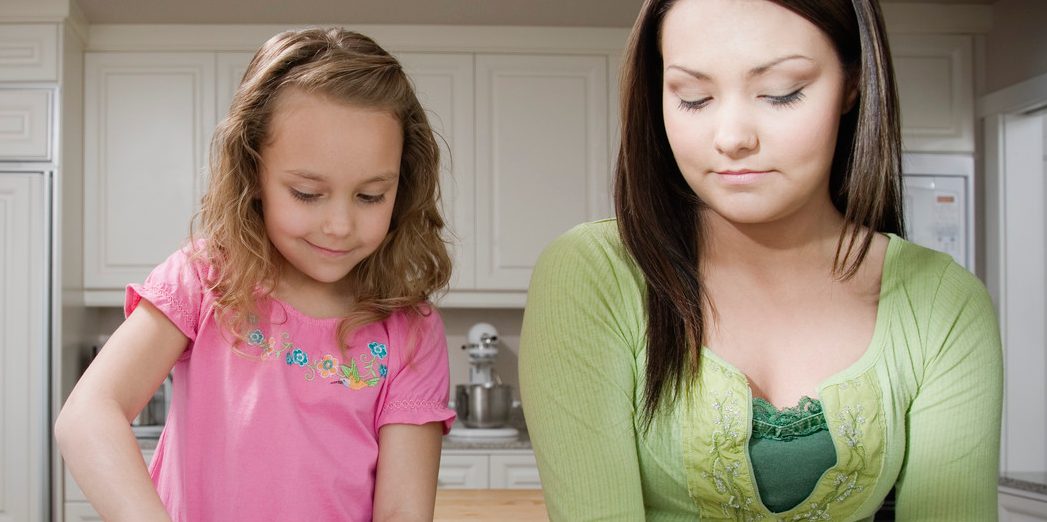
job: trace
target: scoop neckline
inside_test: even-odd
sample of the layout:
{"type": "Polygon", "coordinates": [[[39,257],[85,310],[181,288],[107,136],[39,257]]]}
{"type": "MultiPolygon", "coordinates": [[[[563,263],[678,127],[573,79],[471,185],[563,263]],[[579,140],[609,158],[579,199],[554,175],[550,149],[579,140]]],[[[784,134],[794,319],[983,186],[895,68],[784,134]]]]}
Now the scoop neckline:
{"type": "MultiPolygon", "coordinates": [[[[885,233],[889,240],[885,253],[881,270],[881,279],[873,333],[865,350],[861,356],[849,365],[832,374],[821,381],[815,388],[816,394],[812,398],[820,401],[824,390],[829,387],[844,382],[864,373],[879,359],[883,351],[883,339],[888,330],[891,315],[886,312],[889,286],[893,278],[893,273],[895,269],[895,260],[902,238],[892,233],[885,233]]],[[[701,357],[707,357],[726,369],[730,372],[739,376],[745,381],[751,401],[753,397],[751,384],[747,375],[739,369],[721,357],[704,344],[701,349],[701,357]]]]}
{"type": "Polygon", "coordinates": [[[317,317],[307,314],[284,300],[279,298],[274,295],[270,294],[267,299],[283,308],[289,316],[292,315],[299,319],[309,322],[320,324],[325,324],[333,322],[339,322],[345,318],[341,316],[333,317],[317,317]]]}

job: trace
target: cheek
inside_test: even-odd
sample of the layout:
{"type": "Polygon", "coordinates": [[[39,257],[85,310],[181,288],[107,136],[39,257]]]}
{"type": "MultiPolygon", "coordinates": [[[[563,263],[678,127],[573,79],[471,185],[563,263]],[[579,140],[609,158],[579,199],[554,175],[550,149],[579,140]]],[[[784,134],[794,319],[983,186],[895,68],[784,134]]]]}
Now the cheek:
{"type": "Polygon", "coordinates": [[[686,113],[674,107],[663,110],[663,116],[666,134],[670,147],[679,166],[685,173],[694,163],[702,161],[703,144],[708,142],[704,130],[701,126],[697,115],[686,113]]]}

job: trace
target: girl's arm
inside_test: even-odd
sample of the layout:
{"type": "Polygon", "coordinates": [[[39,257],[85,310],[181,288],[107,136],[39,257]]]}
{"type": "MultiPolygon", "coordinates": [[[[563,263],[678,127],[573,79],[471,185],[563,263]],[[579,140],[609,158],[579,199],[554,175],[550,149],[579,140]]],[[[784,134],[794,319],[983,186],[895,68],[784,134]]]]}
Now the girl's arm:
{"type": "Polygon", "coordinates": [[[1002,354],[997,322],[989,296],[973,275],[954,264],[949,266],[935,294],[925,348],[929,352],[922,367],[922,381],[908,413],[906,458],[896,486],[896,515],[898,520],[955,521],[995,520],[997,516],[997,497],[1002,399],[1002,354]]]}
{"type": "Polygon", "coordinates": [[[443,429],[443,422],[431,422],[422,425],[400,424],[386,424],[379,429],[379,451],[373,511],[374,522],[397,521],[432,521],[433,517],[443,429]]]}
{"type": "Polygon", "coordinates": [[[156,391],[186,347],[189,339],[155,307],[144,299],[111,337],[76,385],[60,413],[55,425],[55,435],[63,457],[73,476],[102,518],[108,521],[163,521],[170,520],[150,479],[130,423],[156,391]]]}

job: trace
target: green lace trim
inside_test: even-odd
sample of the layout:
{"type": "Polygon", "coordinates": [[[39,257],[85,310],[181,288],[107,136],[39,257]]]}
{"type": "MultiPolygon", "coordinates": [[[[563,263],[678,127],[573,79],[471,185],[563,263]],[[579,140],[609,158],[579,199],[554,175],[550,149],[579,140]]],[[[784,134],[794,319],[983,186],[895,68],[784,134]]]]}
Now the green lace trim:
{"type": "Polygon", "coordinates": [[[789,407],[779,410],[772,404],[762,398],[756,397],[752,399],[753,417],[753,427],[752,434],[753,438],[787,441],[800,437],[810,435],[822,430],[828,430],[821,404],[818,400],[803,396],[796,407],[789,407]]]}

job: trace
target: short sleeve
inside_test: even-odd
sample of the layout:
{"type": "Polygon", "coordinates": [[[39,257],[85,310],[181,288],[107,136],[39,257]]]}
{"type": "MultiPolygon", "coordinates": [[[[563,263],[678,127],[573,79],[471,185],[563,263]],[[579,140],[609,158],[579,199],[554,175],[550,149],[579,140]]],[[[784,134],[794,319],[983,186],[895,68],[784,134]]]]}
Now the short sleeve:
{"type": "Polygon", "coordinates": [[[191,247],[186,247],[174,253],[152,270],[142,284],[129,284],[126,289],[124,308],[125,317],[130,315],[143,299],[147,300],[163,313],[178,329],[192,341],[194,341],[199,327],[201,307],[206,286],[203,281],[204,273],[202,262],[193,262],[191,247]]]}
{"type": "Polygon", "coordinates": [[[431,422],[442,422],[445,435],[449,430],[455,418],[455,412],[448,407],[449,391],[449,368],[447,344],[442,320],[436,310],[429,307],[423,315],[400,313],[391,328],[398,330],[391,332],[391,339],[399,339],[400,347],[390,347],[390,355],[398,360],[387,381],[385,394],[377,415],[375,427],[376,431],[384,425],[396,423],[421,425],[431,422]]]}

